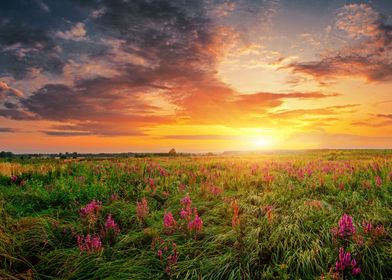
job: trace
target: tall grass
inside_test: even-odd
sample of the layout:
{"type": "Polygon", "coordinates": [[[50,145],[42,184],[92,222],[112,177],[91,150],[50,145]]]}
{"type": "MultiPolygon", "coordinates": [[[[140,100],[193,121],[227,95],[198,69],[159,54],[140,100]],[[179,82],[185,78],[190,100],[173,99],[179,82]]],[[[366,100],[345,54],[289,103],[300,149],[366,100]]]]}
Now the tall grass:
{"type": "Polygon", "coordinates": [[[0,279],[337,279],[389,279],[392,274],[392,244],[391,240],[392,214],[392,158],[390,152],[325,151],[312,153],[260,156],[225,157],[190,157],[79,161],[42,160],[35,162],[0,162],[0,279]],[[357,235],[344,244],[357,260],[362,271],[357,275],[338,273],[335,269],[340,244],[331,230],[336,226],[343,213],[353,216],[357,235]],[[102,235],[106,218],[110,213],[121,230],[119,234],[103,241],[103,250],[93,252],[79,251],[76,237],[92,233],[102,235]],[[203,222],[203,229],[196,234],[187,232],[185,223],[180,227],[181,200],[188,193],[192,201],[192,207],[196,208],[203,222]],[[175,243],[179,259],[169,266],[166,259],[161,259],[152,244],[158,237],[168,244],[175,243]],[[80,216],[80,209],[93,200],[101,201],[102,205],[93,225],[80,216]],[[383,226],[384,232],[376,238],[362,232],[362,221],[369,221],[375,226],[383,226]],[[163,226],[163,217],[170,210],[178,223],[177,227],[169,231],[163,226]],[[148,214],[146,218],[138,217],[136,203],[143,198],[148,200],[148,214]],[[238,223],[232,224],[234,199],[238,206],[238,223]]]}

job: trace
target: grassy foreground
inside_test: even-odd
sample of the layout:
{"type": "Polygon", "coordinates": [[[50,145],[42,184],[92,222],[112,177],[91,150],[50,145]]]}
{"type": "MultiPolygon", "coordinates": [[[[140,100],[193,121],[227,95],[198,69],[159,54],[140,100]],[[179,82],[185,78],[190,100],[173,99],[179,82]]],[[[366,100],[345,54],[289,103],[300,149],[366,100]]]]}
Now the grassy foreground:
{"type": "Polygon", "coordinates": [[[391,279],[392,271],[392,157],[390,152],[335,151],[263,156],[219,157],[183,157],[98,160],[33,160],[21,162],[0,162],[0,279],[391,279]]]}

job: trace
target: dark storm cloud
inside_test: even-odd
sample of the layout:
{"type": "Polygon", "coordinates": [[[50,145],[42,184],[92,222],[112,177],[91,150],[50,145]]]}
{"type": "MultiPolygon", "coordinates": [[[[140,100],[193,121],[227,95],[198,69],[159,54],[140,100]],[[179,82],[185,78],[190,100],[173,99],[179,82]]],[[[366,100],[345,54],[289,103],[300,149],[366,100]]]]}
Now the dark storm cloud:
{"type": "Polygon", "coordinates": [[[38,69],[47,73],[56,74],[61,74],[66,61],[61,53],[61,45],[56,42],[55,31],[67,28],[67,22],[81,20],[87,16],[87,13],[68,1],[48,1],[38,0],[34,1],[28,0],[15,0],[13,1],[2,1],[0,4],[0,75],[10,75],[17,79],[23,79],[32,68],[38,69]]]}
{"type": "Polygon", "coordinates": [[[128,81],[104,78],[100,77],[95,79],[87,80],[80,80],[73,88],[60,84],[49,84],[35,92],[28,98],[22,101],[22,104],[28,111],[33,112],[42,118],[50,120],[72,120],[101,121],[110,120],[115,122],[120,121],[130,121],[149,122],[148,114],[152,113],[159,108],[145,103],[132,93],[132,87],[141,90],[148,87],[145,83],[138,81],[128,81]],[[139,114],[146,115],[140,119],[139,114]]]}
{"type": "Polygon", "coordinates": [[[0,70],[3,75],[12,74],[16,79],[24,78],[29,69],[36,68],[55,74],[61,73],[68,62],[78,63],[79,55],[87,55],[93,63],[108,63],[117,74],[113,77],[105,77],[98,73],[91,79],[83,78],[83,69],[74,79],[73,85],[57,84],[47,84],[20,101],[22,109],[12,108],[2,109],[0,115],[14,119],[31,119],[33,115],[41,119],[59,121],[85,122],[82,129],[99,134],[142,134],[138,126],[166,123],[174,119],[156,115],[160,108],[145,101],[143,95],[158,89],[170,93],[170,89],[185,80],[193,80],[211,73],[215,62],[215,55],[206,49],[213,41],[214,34],[211,23],[207,16],[203,1],[139,1],[72,1],[76,13],[85,14],[84,25],[80,23],[82,19],[67,20],[66,24],[54,18],[57,8],[52,2],[45,2],[47,9],[39,2],[30,3],[22,1],[17,5],[12,5],[4,10],[7,19],[1,26],[1,31],[6,36],[0,40],[2,65],[0,70]],[[10,15],[22,7],[32,9],[32,15],[41,16],[40,21],[45,21],[49,26],[27,25],[31,18],[10,15]],[[118,131],[92,126],[91,122],[105,122],[107,127],[114,126],[126,122],[135,126],[130,132],[118,131]]]}
{"type": "Polygon", "coordinates": [[[19,0],[15,1],[4,1],[0,6],[0,75],[11,75],[18,79],[24,78],[30,68],[35,67],[50,72],[61,73],[63,63],[56,53],[56,45],[48,33],[47,28],[39,24],[45,22],[50,26],[53,22],[46,16],[44,11],[33,1],[24,1],[19,0]]]}

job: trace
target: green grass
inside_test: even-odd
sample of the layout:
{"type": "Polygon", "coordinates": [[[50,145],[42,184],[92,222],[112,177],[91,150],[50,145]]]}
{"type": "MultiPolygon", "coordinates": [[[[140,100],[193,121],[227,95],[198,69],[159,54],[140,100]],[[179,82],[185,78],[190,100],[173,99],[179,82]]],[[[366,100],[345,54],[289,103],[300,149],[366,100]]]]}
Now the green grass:
{"type": "Polygon", "coordinates": [[[344,279],[392,279],[392,244],[391,240],[392,214],[392,159],[390,151],[319,151],[306,153],[232,157],[192,157],[124,159],[72,161],[50,160],[0,162],[0,204],[0,279],[270,279],[342,279],[344,275],[333,273],[339,248],[344,243],[334,237],[331,231],[345,212],[353,217],[357,235],[343,245],[356,259],[362,271],[357,277],[345,272],[344,279]],[[164,214],[170,210],[180,224],[181,200],[188,193],[203,222],[203,228],[196,236],[187,232],[185,228],[177,228],[169,234],[163,224],[164,214]],[[121,230],[119,235],[103,242],[103,250],[95,253],[79,252],[76,236],[90,233],[100,234],[108,214],[111,214],[121,230]],[[166,260],[160,260],[151,244],[158,236],[168,243],[175,242],[179,260],[166,271],[166,260]],[[79,210],[95,199],[103,202],[97,223],[89,227],[79,214],[79,210]],[[364,234],[361,223],[365,220],[384,227],[384,233],[377,237],[364,234]],[[136,203],[144,197],[148,199],[149,213],[144,221],[137,217],[136,203]],[[238,201],[240,226],[232,227],[233,210],[230,203],[234,200],[238,201]],[[148,188],[148,179],[154,179],[157,193],[151,194],[148,188]],[[218,194],[211,193],[211,185],[223,191],[218,194]],[[15,183],[11,182],[10,175],[17,175],[20,179],[15,183]],[[179,183],[186,186],[185,193],[179,193],[179,183]],[[382,185],[376,186],[376,175],[382,179],[382,185]],[[266,174],[274,176],[272,182],[267,182],[266,174]],[[169,175],[160,175],[162,167],[169,175]],[[365,185],[365,181],[370,181],[370,188],[365,185]]]}

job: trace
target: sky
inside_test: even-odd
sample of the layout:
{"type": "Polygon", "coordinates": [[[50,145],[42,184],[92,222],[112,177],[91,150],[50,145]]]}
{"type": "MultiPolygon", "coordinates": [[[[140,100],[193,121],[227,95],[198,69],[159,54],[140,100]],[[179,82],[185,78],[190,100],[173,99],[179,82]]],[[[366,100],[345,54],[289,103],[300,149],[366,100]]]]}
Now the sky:
{"type": "Polygon", "coordinates": [[[345,148],[392,148],[392,0],[359,1],[331,0],[105,0],[6,0],[0,2],[0,149],[17,153],[90,152],[167,152],[173,147],[180,152],[219,152],[231,150],[345,148]]]}

